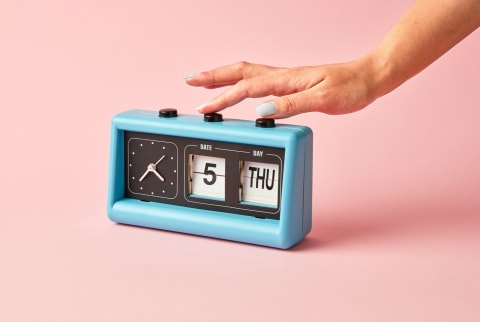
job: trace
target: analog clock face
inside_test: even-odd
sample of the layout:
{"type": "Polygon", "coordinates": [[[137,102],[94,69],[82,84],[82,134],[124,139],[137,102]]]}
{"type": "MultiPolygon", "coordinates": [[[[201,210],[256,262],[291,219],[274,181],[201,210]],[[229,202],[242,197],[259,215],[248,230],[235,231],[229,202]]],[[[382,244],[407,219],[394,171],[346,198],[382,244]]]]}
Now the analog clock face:
{"type": "Polygon", "coordinates": [[[178,148],[174,143],[170,142],[137,137],[133,137],[128,140],[127,147],[127,180],[129,192],[133,194],[172,199],[176,197],[178,193],[178,148]]]}

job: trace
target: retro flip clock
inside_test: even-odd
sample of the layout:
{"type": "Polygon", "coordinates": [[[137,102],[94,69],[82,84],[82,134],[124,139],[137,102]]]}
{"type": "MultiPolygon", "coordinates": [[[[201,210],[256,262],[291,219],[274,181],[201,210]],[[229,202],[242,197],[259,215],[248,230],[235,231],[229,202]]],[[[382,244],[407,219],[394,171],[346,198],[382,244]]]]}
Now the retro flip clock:
{"type": "Polygon", "coordinates": [[[286,249],[302,241],[311,229],[312,217],[312,145],[313,135],[311,129],[304,126],[276,124],[274,120],[262,118],[255,121],[224,119],[221,114],[191,115],[178,114],[175,109],[163,109],[158,112],[142,110],[125,111],[112,118],[107,210],[110,220],[120,223],[230,240],[286,249]]]}

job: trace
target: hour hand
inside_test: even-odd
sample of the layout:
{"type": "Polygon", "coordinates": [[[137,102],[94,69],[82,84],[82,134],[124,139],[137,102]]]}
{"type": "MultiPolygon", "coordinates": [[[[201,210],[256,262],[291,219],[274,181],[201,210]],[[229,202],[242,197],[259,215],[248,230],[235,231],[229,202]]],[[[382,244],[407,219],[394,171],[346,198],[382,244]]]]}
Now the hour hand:
{"type": "Polygon", "coordinates": [[[153,170],[150,171],[153,172],[162,182],[166,180],[155,170],[157,169],[153,169],[153,170]]]}

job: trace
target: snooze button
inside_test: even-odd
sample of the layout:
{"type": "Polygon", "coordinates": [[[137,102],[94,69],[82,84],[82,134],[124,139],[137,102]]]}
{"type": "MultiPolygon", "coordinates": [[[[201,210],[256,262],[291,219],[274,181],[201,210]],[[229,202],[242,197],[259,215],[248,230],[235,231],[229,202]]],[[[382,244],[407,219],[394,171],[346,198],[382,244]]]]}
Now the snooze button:
{"type": "Polygon", "coordinates": [[[160,109],[159,112],[159,117],[166,118],[170,118],[177,117],[178,115],[177,110],[172,108],[167,108],[163,109],[160,109]]]}
{"type": "Polygon", "coordinates": [[[204,121],[207,122],[222,122],[223,120],[222,114],[216,113],[209,113],[204,115],[204,121]]]}
{"type": "Polygon", "coordinates": [[[275,127],[275,123],[274,119],[268,118],[257,118],[255,124],[256,127],[265,128],[271,128],[275,127]]]}

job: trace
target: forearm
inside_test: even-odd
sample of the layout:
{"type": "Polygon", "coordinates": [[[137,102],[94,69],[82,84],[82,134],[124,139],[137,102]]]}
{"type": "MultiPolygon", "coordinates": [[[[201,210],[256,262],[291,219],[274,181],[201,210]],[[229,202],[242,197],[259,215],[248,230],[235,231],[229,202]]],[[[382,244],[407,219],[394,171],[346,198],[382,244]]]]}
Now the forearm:
{"type": "Polygon", "coordinates": [[[374,66],[376,75],[375,97],[379,97],[391,91],[410,78],[420,72],[480,26],[480,0],[418,0],[385,37],[377,47],[365,58],[374,66]]]}

